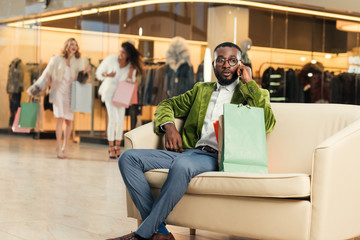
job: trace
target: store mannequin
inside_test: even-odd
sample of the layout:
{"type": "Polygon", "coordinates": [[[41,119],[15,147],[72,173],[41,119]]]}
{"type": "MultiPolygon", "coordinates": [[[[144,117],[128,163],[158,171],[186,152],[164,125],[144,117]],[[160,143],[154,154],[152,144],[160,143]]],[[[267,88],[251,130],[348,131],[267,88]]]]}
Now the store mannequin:
{"type": "Polygon", "coordinates": [[[17,110],[20,106],[21,98],[21,92],[23,91],[24,71],[24,65],[21,60],[22,59],[16,58],[10,63],[9,68],[8,75],[7,88],[7,92],[9,97],[10,111],[9,126],[11,127],[13,123],[15,115],[17,110]]]}
{"type": "Polygon", "coordinates": [[[242,60],[243,64],[251,68],[251,62],[247,54],[247,50],[248,51],[251,49],[252,45],[252,40],[249,38],[242,40],[240,44],[240,47],[242,51],[242,60]]]}
{"type": "Polygon", "coordinates": [[[172,40],[168,50],[166,54],[166,63],[164,71],[165,81],[167,93],[168,98],[182,94],[189,90],[193,87],[194,83],[194,75],[193,68],[190,61],[190,53],[188,49],[187,45],[184,38],[179,37],[174,37],[172,40]]]}

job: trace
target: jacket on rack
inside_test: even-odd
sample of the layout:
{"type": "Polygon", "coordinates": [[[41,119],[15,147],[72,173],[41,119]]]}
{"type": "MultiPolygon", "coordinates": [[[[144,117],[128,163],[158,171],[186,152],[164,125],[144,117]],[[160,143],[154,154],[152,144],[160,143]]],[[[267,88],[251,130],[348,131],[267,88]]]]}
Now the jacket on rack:
{"type": "Polygon", "coordinates": [[[168,98],[182,94],[191,89],[194,85],[194,73],[193,68],[190,61],[190,55],[186,43],[184,39],[180,37],[175,37],[172,41],[166,54],[166,63],[164,71],[165,78],[166,90],[168,98]]]}
{"type": "Polygon", "coordinates": [[[152,90],[151,105],[155,106],[157,105],[163,100],[167,98],[165,87],[164,76],[165,69],[164,66],[166,65],[162,65],[154,67],[154,74],[153,79],[152,90]]]}
{"type": "MultiPolygon", "coordinates": [[[[30,94],[35,87],[39,88],[42,90],[46,89],[49,83],[51,83],[49,94],[49,101],[52,103],[57,91],[57,86],[60,86],[57,83],[63,80],[63,75],[65,71],[66,64],[66,60],[62,55],[57,55],[52,57],[49,62],[45,69],[39,78],[27,91],[30,94]]],[[[72,79],[76,79],[79,72],[84,70],[84,61],[80,58],[77,59],[74,55],[70,60],[70,73],[72,79]]]]}
{"type": "Polygon", "coordinates": [[[342,73],[337,75],[332,79],[331,84],[331,97],[330,102],[333,103],[349,104],[353,104],[356,102],[355,89],[355,78],[356,78],[355,74],[346,73],[342,73]]]}
{"type": "Polygon", "coordinates": [[[24,71],[24,65],[21,60],[22,59],[16,58],[10,63],[8,73],[7,89],[7,93],[20,93],[23,91],[24,71]]]}
{"type": "Polygon", "coordinates": [[[286,79],[285,72],[283,68],[279,68],[275,71],[274,68],[270,67],[264,71],[262,79],[262,88],[267,89],[269,90],[270,94],[270,100],[274,102],[285,102],[286,98],[286,79]]]}
{"type": "Polygon", "coordinates": [[[291,69],[288,69],[286,72],[286,102],[290,102],[297,103],[304,102],[304,96],[303,87],[298,78],[298,74],[295,70],[291,69]]]}

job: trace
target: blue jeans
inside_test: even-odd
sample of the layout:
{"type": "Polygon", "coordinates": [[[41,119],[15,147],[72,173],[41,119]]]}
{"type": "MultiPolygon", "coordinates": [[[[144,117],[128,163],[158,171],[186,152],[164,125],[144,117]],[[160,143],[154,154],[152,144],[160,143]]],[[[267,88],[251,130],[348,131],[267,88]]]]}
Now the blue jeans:
{"type": "Polygon", "coordinates": [[[119,159],[119,166],[124,182],[133,201],[140,213],[143,221],[139,228],[135,232],[143,238],[151,238],[153,234],[157,231],[160,225],[165,222],[167,217],[175,206],[185,193],[191,179],[198,174],[205,172],[218,170],[217,153],[210,153],[195,149],[188,149],[181,153],[173,152],[164,150],[144,149],[131,149],[123,152],[119,159]],[[154,200],[148,183],[146,180],[144,173],[152,169],[169,169],[168,176],[162,188],[158,197],[154,200]]]}

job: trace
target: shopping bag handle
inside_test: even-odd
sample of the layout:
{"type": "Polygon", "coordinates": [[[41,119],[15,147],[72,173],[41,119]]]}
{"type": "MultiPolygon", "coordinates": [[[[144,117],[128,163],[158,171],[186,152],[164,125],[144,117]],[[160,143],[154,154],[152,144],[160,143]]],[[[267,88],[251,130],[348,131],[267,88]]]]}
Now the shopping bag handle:
{"type": "Polygon", "coordinates": [[[26,101],[30,103],[35,102],[33,103],[38,102],[39,102],[39,99],[36,100],[35,97],[29,96],[28,101],[26,101]]]}
{"type": "Polygon", "coordinates": [[[251,106],[247,104],[245,105],[240,103],[239,105],[238,103],[238,108],[245,106],[246,107],[249,109],[251,109],[251,106]]]}

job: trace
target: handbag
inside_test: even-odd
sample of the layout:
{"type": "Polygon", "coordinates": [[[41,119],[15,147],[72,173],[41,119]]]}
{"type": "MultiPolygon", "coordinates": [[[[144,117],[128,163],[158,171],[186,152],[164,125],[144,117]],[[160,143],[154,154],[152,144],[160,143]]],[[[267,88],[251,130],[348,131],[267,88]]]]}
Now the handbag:
{"type": "Polygon", "coordinates": [[[31,128],[35,128],[36,124],[38,109],[39,103],[37,102],[23,102],[21,105],[21,109],[20,113],[19,122],[18,126],[22,128],[25,127],[31,128]]]}
{"type": "Polygon", "coordinates": [[[48,92],[44,97],[44,100],[43,104],[44,110],[48,110],[53,111],[53,105],[50,101],[50,96],[48,92]]]}
{"type": "Polygon", "coordinates": [[[127,108],[136,101],[137,103],[137,83],[133,83],[125,81],[120,81],[117,87],[112,100],[112,103],[117,106],[121,106],[127,108]],[[136,97],[133,96],[136,94],[136,97]]]}
{"type": "Polygon", "coordinates": [[[18,133],[30,133],[31,129],[32,128],[19,127],[19,121],[21,109],[21,108],[20,106],[17,110],[13,123],[12,127],[12,131],[18,133]]]}
{"type": "Polygon", "coordinates": [[[84,74],[83,71],[81,71],[78,73],[77,80],[77,81],[81,83],[82,84],[86,83],[86,81],[87,81],[89,77],[88,73],[84,74]]]}
{"type": "Polygon", "coordinates": [[[71,95],[71,109],[73,112],[90,113],[92,112],[92,84],[90,83],[82,84],[78,81],[74,81],[72,84],[71,95]]]}
{"type": "Polygon", "coordinates": [[[266,137],[264,116],[264,112],[263,108],[232,104],[224,104],[223,126],[220,127],[223,131],[222,147],[221,152],[220,171],[233,172],[264,173],[268,173],[267,154],[266,137]]]}

